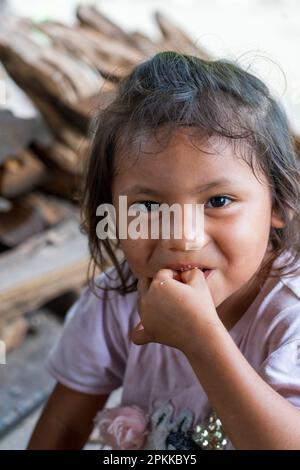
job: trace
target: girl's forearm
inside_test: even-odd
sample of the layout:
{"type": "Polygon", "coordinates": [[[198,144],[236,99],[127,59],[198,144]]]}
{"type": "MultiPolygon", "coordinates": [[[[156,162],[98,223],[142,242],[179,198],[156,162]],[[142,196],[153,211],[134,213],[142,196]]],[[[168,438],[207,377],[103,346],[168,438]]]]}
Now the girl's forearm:
{"type": "Polygon", "coordinates": [[[269,386],[255,371],[244,357],[221,322],[220,324],[208,325],[207,332],[201,331],[198,337],[205,338],[205,342],[197,340],[197,332],[193,335],[193,339],[184,352],[200,382],[206,392],[210,402],[222,422],[225,432],[236,449],[283,449],[290,450],[295,449],[300,450],[300,411],[269,386]]]}

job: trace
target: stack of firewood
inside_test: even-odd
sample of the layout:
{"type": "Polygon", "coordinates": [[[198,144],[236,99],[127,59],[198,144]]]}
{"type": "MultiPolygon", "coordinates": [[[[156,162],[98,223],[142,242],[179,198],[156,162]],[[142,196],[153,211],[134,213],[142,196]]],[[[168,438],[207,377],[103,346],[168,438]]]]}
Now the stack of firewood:
{"type": "Polygon", "coordinates": [[[44,120],[17,120],[8,110],[0,109],[1,128],[0,137],[0,338],[5,340],[8,348],[13,347],[26,330],[25,313],[66,292],[79,289],[86,281],[87,267],[89,258],[86,238],[79,232],[79,211],[76,202],[76,191],[80,186],[82,171],[89,148],[89,128],[96,110],[108,104],[113,97],[118,81],[138,63],[161,50],[175,50],[186,53],[191,53],[203,58],[209,58],[207,52],[189,38],[185,33],[162,14],[156,12],[155,17],[160,36],[156,41],[139,32],[127,32],[115,24],[94,7],[80,6],[77,11],[77,22],[73,26],[51,21],[35,23],[27,19],[3,16],[0,20],[0,60],[9,75],[30,99],[44,120]]]}
{"type": "Polygon", "coordinates": [[[117,82],[138,63],[160,50],[176,50],[208,57],[205,51],[196,46],[186,34],[159,12],[154,16],[160,31],[159,40],[153,40],[139,32],[127,32],[115,24],[94,7],[80,6],[77,10],[77,22],[73,27],[51,21],[35,23],[27,19],[3,16],[0,22],[0,60],[10,77],[23,90],[33,103],[42,119],[28,120],[17,119],[9,110],[0,109],[1,128],[0,161],[0,339],[4,339],[8,349],[14,347],[25,334],[27,326],[24,314],[69,291],[77,291],[86,281],[89,256],[85,237],[79,231],[79,210],[76,204],[76,191],[80,186],[82,170],[89,148],[89,130],[92,118],[98,108],[107,105],[113,97],[117,82]]]}

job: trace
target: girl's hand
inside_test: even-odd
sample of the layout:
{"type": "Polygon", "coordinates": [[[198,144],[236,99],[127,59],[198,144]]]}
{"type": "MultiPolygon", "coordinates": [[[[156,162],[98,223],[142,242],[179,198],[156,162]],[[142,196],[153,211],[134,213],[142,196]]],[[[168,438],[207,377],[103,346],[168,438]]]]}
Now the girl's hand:
{"type": "Polygon", "coordinates": [[[196,335],[198,340],[200,334],[204,341],[207,329],[220,324],[220,320],[216,311],[210,291],[202,271],[196,268],[181,273],[181,282],[175,279],[179,274],[169,269],[160,269],[152,280],[148,277],[138,280],[138,312],[142,321],[132,330],[131,339],[135,344],[142,345],[151,342],[161,343],[184,351],[196,335]]]}

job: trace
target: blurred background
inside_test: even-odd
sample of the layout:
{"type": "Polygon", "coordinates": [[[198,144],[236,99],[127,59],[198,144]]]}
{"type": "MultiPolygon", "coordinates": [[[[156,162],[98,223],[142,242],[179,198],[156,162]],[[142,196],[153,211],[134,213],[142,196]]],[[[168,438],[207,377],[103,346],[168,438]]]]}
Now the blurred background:
{"type": "MultiPolygon", "coordinates": [[[[0,0],[0,449],[21,449],[25,447],[30,434],[53,384],[44,367],[45,360],[61,331],[66,311],[76,299],[85,283],[89,257],[86,238],[79,230],[80,219],[78,197],[83,167],[89,148],[89,132],[96,110],[108,104],[113,97],[118,81],[137,64],[158,51],[171,49],[205,58],[230,58],[264,80],[286,108],[298,153],[300,148],[300,68],[298,61],[300,38],[300,3],[294,0],[124,0],[74,1],[0,0]]],[[[111,404],[120,397],[117,392],[111,399],[111,404]]],[[[95,439],[91,436],[91,448],[95,439]]]]}

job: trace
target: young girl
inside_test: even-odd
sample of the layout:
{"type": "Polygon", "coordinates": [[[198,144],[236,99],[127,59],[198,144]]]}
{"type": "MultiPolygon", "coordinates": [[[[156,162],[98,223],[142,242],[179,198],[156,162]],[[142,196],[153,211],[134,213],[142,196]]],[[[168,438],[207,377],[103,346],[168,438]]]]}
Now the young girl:
{"type": "MultiPolygon", "coordinates": [[[[95,279],[72,308],[60,340],[49,358],[48,369],[58,381],[29,443],[30,449],[79,449],[84,445],[93,427],[94,418],[104,445],[116,449],[300,449],[300,213],[299,166],[284,113],[261,81],[235,64],[225,61],[207,61],[173,52],[164,52],[139,65],[121,84],[117,95],[108,108],[100,112],[84,190],[83,207],[92,258],[96,266],[103,268],[107,255],[114,265],[95,279]],[[183,218],[182,225],[185,229],[182,236],[136,238],[119,236],[120,196],[127,196],[127,208],[139,208],[142,221],[148,223],[160,204],[199,205],[203,208],[203,223],[196,231],[188,218],[183,218]],[[113,204],[117,214],[117,241],[97,237],[97,206],[105,203],[113,204]],[[123,389],[120,406],[102,410],[109,394],[122,385],[123,389]]],[[[128,211],[128,225],[132,219],[128,211]]]]}

